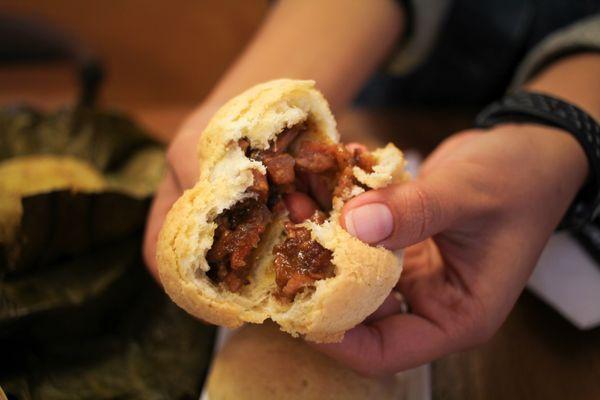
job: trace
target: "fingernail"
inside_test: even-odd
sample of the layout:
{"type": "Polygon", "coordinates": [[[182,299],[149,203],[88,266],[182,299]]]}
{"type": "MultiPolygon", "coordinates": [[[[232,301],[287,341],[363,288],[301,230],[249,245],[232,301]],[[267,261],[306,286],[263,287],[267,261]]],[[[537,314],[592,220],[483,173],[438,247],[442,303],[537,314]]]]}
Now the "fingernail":
{"type": "Polygon", "coordinates": [[[391,211],[385,204],[377,203],[372,203],[355,208],[346,213],[344,220],[346,226],[346,230],[352,235],[367,243],[377,243],[385,239],[390,236],[393,230],[393,217],[391,211]]]}

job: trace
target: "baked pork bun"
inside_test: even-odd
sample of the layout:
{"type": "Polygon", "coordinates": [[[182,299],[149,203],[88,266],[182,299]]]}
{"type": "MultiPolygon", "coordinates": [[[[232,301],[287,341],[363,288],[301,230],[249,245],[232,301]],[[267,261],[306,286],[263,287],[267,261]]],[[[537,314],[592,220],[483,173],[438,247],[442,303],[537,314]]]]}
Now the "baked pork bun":
{"type": "Polygon", "coordinates": [[[344,202],[366,190],[380,188],[407,180],[402,153],[392,144],[372,152],[361,150],[350,151],[340,144],[335,121],[326,101],[312,81],[281,79],[257,85],[229,101],[214,116],[199,138],[200,177],[197,183],[177,200],[168,214],[158,239],[157,256],[159,275],[166,291],[175,302],[194,316],[214,324],[235,328],[246,322],[261,323],[269,318],[279,324],[282,330],[315,342],[337,342],[345,333],[378,308],[397,282],[401,272],[401,253],[366,244],[348,234],[340,225],[339,218],[344,202]],[[291,223],[283,198],[300,191],[312,197],[320,208],[312,217],[299,223],[291,223]]]}
{"type": "Polygon", "coordinates": [[[408,398],[408,390],[402,379],[394,376],[380,377],[365,377],[321,353],[305,342],[278,331],[274,324],[267,323],[260,325],[246,326],[234,332],[214,358],[206,382],[207,400],[265,400],[274,399],[297,400],[394,400],[408,398]]]}

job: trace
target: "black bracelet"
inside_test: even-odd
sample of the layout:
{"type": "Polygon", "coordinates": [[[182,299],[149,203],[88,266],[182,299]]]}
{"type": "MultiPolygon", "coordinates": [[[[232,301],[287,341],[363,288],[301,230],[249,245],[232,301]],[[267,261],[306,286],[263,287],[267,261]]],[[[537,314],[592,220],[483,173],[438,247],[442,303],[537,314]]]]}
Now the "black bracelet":
{"type": "Polygon", "coordinates": [[[588,114],[574,105],[559,99],[539,93],[520,91],[509,95],[485,108],[476,118],[475,126],[481,128],[489,128],[500,123],[519,122],[535,123],[562,129],[572,134],[581,145],[587,157],[589,165],[589,176],[587,182],[580,191],[560,224],[558,229],[567,228],[573,229],[579,228],[596,218],[600,209],[600,125],[588,114]]]}

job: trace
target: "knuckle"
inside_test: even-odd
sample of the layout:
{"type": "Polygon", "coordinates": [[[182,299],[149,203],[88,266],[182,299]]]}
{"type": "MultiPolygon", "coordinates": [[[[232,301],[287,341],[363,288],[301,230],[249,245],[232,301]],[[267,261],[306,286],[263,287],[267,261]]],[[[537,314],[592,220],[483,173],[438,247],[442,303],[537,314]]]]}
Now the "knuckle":
{"type": "Polygon", "coordinates": [[[485,318],[477,321],[471,328],[469,333],[466,337],[468,341],[467,345],[474,346],[478,346],[486,343],[493,337],[496,330],[492,328],[486,321],[485,318]]]}
{"type": "Polygon", "coordinates": [[[432,191],[428,190],[420,185],[414,185],[412,188],[412,194],[415,200],[413,207],[415,218],[416,237],[414,238],[417,240],[422,240],[435,233],[439,221],[440,221],[442,212],[439,201],[432,191]]]}
{"type": "Polygon", "coordinates": [[[459,325],[454,334],[456,341],[461,348],[468,348],[481,345],[489,341],[494,335],[498,327],[487,317],[487,313],[478,307],[471,304],[465,312],[467,313],[459,319],[459,325]]]}
{"type": "Polygon", "coordinates": [[[166,154],[166,159],[168,163],[172,166],[176,164],[178,158],[178,149],[177,142],[173,142],[167,149],[166,154]]]}
{"type": "Polygon", "coordinates": [[[420,182],[411,182],[411,183],[388,189],[392,192],[386,192],[386,202],[390,207],[394,216],[394,232],[395,244],[405,247],[421,241],[438,232],[436,231],[441,228],[440,220],[443,216],[438,197],[420,182]]]}
{"type": "Polygon", "coordinates": [[[189,137],[185,135],[178,134],[172,141],[169,145],[166,152],[166,157],[168,162],[172,165],[177,165],[178,162],[181,161],[182,157],[188,157],[193,155],[196,151],[196,141],[191,141],[189,137]]]}
{"type": "Polygon", "coordinates": [[[360,375],[364,377],[371,378],[375,378],[380,376],[383,374],[376,365],[369,363],[359,363],[351,366],[352,369],[360,375]]]}
{"type": "Polygon", "coordinates": [[[441,214],[441,210],[438,199],[433,194],[433,192],[425,190],[421,186],[416,186],[415,191],[420,200],[421,212],[423,216],[423,220],[424,228],[430,228],[435,221],[438,220],[441,214]]]}
{"type": "Polygon", "coordinates": [[[438,148],[450,149],[458,145],[463,143],[465,141],[477,136],[481,135],[481,131],[473,129],[468,130],[464,130],[454,134],[448,137],[441,142],[438,146],[438,148]]]}
{"type": "Polygon", "coordinates": [[[390,363],[386,356],[386,346],[384,333],[376,323],[365,327],[369,330],[369,334],[357,348],[357,352],[354,356],[352,361],[349,366],[359,374],[366,377],[378,377],[385,374],[390,363]]]}
{"type": "Polygon", "coordinates": [[[496,331],[498,326],[493,316],[495,313],[487,308],[485,305],[473,297],[461,292],[458,292],[441,300],[439,308],[447,311],[447,315],[441,322],[441,326],[450,341],[457,351],[466,349],[483,344],[491,339],[496,331]]]}
{"type": "Polygon", "coordinates": [[[454,190],[457,196],[457,204],[455,204],[460,214],[464,214],[468,216],[474,216],[491,215],[502,209],[510,197],[510,178],[500,175],[488,165],[483,164],[479,161],[467,160],[463,160],[456,166],[460,166],[460,170],[455,177],[454,190]]]}

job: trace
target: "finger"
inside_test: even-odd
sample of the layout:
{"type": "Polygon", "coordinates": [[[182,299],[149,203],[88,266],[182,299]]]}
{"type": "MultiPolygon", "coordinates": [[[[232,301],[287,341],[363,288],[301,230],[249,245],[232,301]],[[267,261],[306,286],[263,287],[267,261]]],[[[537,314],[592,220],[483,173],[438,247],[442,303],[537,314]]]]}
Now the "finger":
{"type": "Polygon", "coordinates": [[[471,130],[455,134],[446,139],[436,147],[432,153],[428,156],[421,167],[420,174],[425,175],[431,170],[437,167],[440,163],[444,161],[455,153],[454,150],[463,145],[468,141],[475,139],[483,133],[477,131],[471,130]]]}
{"type": "Polygon", "coordinates": [[[344,206],[341,222],[348,232],[366,243],[379,244],[391,249],[403,248],[426,239],[450,227],[459,219],[463,222],[470,216],[485,207],[489,202],[472,189],[460,170],[447,168],[435,170],[426,177],[410,182],[364,193],[351,200],[344,206]]]}
{"type": "Polygon", "coordinates": [[[181,194],[181,190],[177,185],[172,171],[168,170],[166,175],[159,187],[152,203],[147,222],[144,240],[143,251],[144,260],[149,270],[156,280],[160,282],[156,262],[156,245],[159,233],[165,218],[172,205],[181,194]]]}
{"type": "Polygon", "coordinates": [[[456,348],[455,343],[435,324],[417,315],[407,314],[396,314],[371,324],[362,324],[347,332],[342,343],[313,345],[320,351],[365,375],[377,375],[394,373],[421,365],[450,352],[456,348]]]}
{"type": "Polygon", "coordinates": [[[295,223],[299,223],[311,217],[318,208],[317,204],[307,195],[303,193],[298,192],[294,192],[284,196],[284,201],[290,215],[290,219],[295,223]]]}
{"type": "Polygon", "coordinates": [[[207,125],[209,120],[217,111],[221,105],[220,103],[209,102],[204,103],[187,117],[179,128],[177,135],[169,147],[167,154],[167,158],[174,171],[174,176],[178,184],[184,189],[190,188],[197,182],[199,175],[199,169],[198,154],[197,150],[199,137],[207,125]]]}
{"type": "Polygon", "coordinates": [[[432,269],[439,270],[442,266],[442,259],[438,249],[432,239],[428,239],[408,247],[404,251],[401,282],[412,276],[430,272],[432,269]]]}
{"type": "Polygon", "coordinates": [[[385,318],[391,315],[399,313],[406,309],[406,304],[403,300],[399,292],[393,290],[381,306],[372,314],[366,318],[365,323],[371,323],[385,318]]]}
{"type": "Polygon", "coordinates": [[[195,136],[190,132],[184,132],[179,134],[170,146],[167,152],[167,162],[172,166],[173,170],[172,178],[176,185],[184,189],[192,187],[198,179],[199,175],[199,167],[195,144],[197,140],[197,135],[195,136]],[[190,145],[192,143],[195,145],[190,145]]]}

